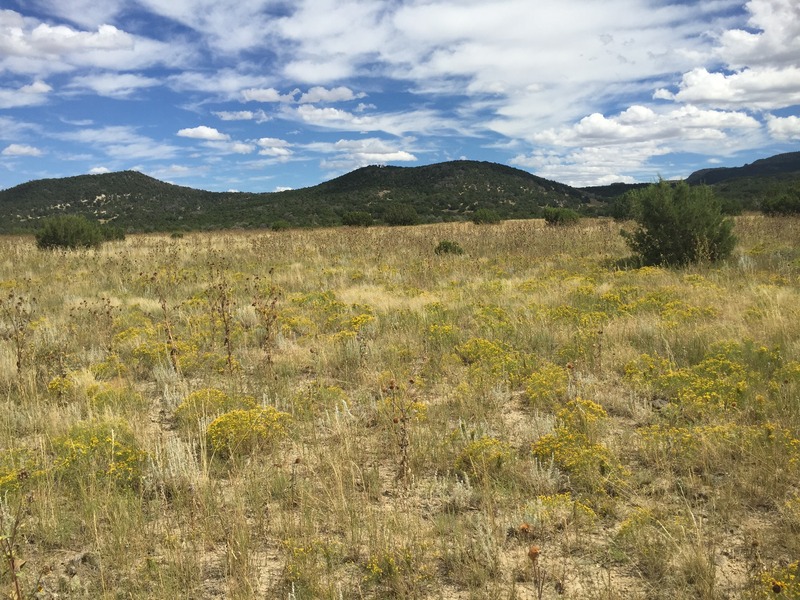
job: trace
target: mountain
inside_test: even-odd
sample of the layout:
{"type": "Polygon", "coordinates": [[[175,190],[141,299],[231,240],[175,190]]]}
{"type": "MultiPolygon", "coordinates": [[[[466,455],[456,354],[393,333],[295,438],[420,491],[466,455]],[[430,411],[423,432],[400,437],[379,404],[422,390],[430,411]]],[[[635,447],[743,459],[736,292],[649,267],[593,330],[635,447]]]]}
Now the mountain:
{"type": "Polygon", "coordinates": [[[691,174],[686,180],[692,185],[703,184],[710,185],[717,196],[728,206],[738,207],[739,210],[755,210],[760,209],[789,192],[800,188],[800,152],[781,154],[758,160],[740,167],[704,169],[691,174]]]}
{"type": "MultiPolygon", "coordinates": [[[[724,210],[733,214],[746,210],[758,210],[769,200],[783,195],[791,189],[800,189],[800,152],[781,154],[758,160],[740,167],[724,167],[698,170],[685,179],[691,185],[709,185],[723,204],[724,210]]],[[[610,205],[627,192],[646,186],[647,184],[632,184],[616,183],[611,185],[579,188],[582,192],[610,205]]],[[[609,212],[614,212],[612,207],[609,212]]]]}
{"type": "MultiPolygon", "coordinates": [[[[492,209],[504,219],[539,217],[544,206],[565,206],[590,214],[614,214],[615,199],[645,184],[617,184],[579,189],[532,175],[525,171],[494,163],[471,161],[453,161],[418,167],[368,166],[310,188],[270,193],[212,192],[169,184],[134,171],[38,180],[0,191],[0,233],[34,230],[43,217],[59,214],[78,214],[103,221],[108,221],[128,231],[162,231],[269,227],[281,222],[294,226],[338,226],[348,212],[366,212],[379,222],[394,205],[413,206],[422,223],[469,219],[478,208],[492,209]]],[[[761,208],[765,201],[800,187],[800,151],[762,159],[741,167],[698,170],[686,179],[691,184],[710,184],[730,212],[761,208]]]]}
{"type": "Polygon", "coordinates": [[[32,181],[0,192],[0,232],[34,230],[42,218],[57,214],[78,214],[113,223],[129,231],[160,231],[228,228],[233,227],[267,227],[280,220],[296,226],[323,226],[340,224],[345,213],[358,211],[369,212],[379,222],[389,207],[398,204],[412,206],[424,222],[468,219],[477,208],[493,209],[504,218],[528,218],[539,215],[543,206],[564,206],[577,208],[590,202],[591,197],[582,191],[500,164],[471,161],[454,161],[418,167],[368,166],[313,187],[272,193],[211,192],[169,184],[134,171],[32,181]]]}
{"type": "Polygon", "coordinates": [[[776,155],[768,158],[757,160],[750,164],[746,164],[740,167],[703,169],[693,173],[685,180],[691,185],[701,184],[712,185],[735,179],[745,179],[757,177],[762,178],[800,177],[800,152],[794,152],[776,155]]]}

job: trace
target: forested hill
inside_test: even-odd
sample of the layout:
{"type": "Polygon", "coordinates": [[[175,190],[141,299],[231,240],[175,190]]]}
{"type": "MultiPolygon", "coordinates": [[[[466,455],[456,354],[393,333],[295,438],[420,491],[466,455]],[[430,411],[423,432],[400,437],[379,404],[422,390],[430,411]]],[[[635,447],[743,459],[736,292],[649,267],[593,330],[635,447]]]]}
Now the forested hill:
{"type": "Polygon", "coordinates": [[[568,186],[537,177],[524,171],[493,163],[469,161],[454,161],[419,167],[366,167],[313,187],[274,193],[209,192],[165,183],[135,171],[32,181],[0,192],[0,232],[35,229],[42,218],[58,214],[76,214],[111,222],[129,231],[159,231],[227,228],[232,227],[268,227],[279,221],[295,226],[324,226],[341,224],[343,215],[350,212],[367,212],[379,223],[388,209],[399,204],[414,207],[422,222],[468,219],[477,208],[493,208],[502,218],[528,218],[538,216],[543,205],[575,207],[589,203],[589,195],[568,186]]]}
{"type": "MultiPolygon", "coordinates": [[[[800,189],[800,152],[792,152],[761,159],[739,167],[725,167],[697,170],[685,179],[691,185],[709,185],[729,211],[736,213],[742,210],[757,210],[763,207],[765,203],[792,190],[800,189]]],[[[611,185],[581,188],[581,191],[611,204],[627,192],[647,185],[642,183],[632,184],[616,183],[611,185]]]]}
{"type": "Polygon", "coordinates": [[[762,178],[768,178],[795,177],[800,176],[800,152],[793,152],[778,155],[758,160],[740,167],[703,169],[693,173],[685,180],[690,184],[703,184],[711,185],[735,179],[751,178],[755,177],[762,178]]]}

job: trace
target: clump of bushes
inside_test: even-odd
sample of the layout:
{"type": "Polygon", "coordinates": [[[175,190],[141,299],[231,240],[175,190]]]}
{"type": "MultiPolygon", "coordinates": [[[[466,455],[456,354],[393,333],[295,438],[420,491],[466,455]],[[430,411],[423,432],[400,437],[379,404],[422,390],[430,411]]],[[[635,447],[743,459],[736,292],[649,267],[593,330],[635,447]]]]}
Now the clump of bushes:
{"type": "Polygon", "coordinates": [[[580,218],[580,214],[573,210],[568,208],[554,207],[545,207],[543,210],[543,217],[547,224],[553,226],[564,226],[574,224],[578,222],[580,218]]]}
{"type": "Polygon", "coordinates": [[[391,226],[403,226],[414,225],[418,223],[419,219],[417,212],[412,206],[399,204],[393,204],[387,208],[384,214],[384,221],[391,226]]]}
{"type": "Polygon", "coordinates": [[[373,217],[369,212],[363,211],[350,211],[352,212],[347,212],[342,215],[342,221],[343,225],[347,226],[370,227],[373,223],[373,217]]]}
{"type": "Polygon", "coordinates": [[[272,231],[282,231],[287,230],[291,228],[291,224],[286,220],[277,220],[272,223],[271,228],[272,231]]]}
{"type": "Polygon", "coordinates": [[[733,221],[723,215],[721,205],[711,189],[705,186],[690,187],[685,181],[674,184],[662,180],[658,183],[631,193],[635,204],[634,217],[638,227],[634,232],[622,232],[628,244],[644,265],[659,265],[680,266],[705,261],[713,262],[727,258],[733,250],[736,240],[732,232],[733,221]]]}
{"type": "Polygon", "coordinates": [[[482,208],[475,211],[472,218],[472,222],[478,225],[483,224],[495,224],[501,221],[500,215],[492,209],[482,208]]]}
{"type": "Polygon", "coordinates": [[[800,214],[800,189],[794,189],[777,196],[766,198],[761,202],[761,208],[764,213],[771,216],[783,216],[800,214]]]}
{"type": "Polygon", "coordinates": [[[61,215],[48,218],[43,221],[41,229],[36,233],[37,248],[44,249],[64,248],[70,249],[99,247],[104,241],[113,240],[123,240],[126,236],[121,228],[113,226],[105,226],[78,215],[61,215]]]}
{"type": "Polygon", "coordinates": [[[460,255],[464,254],[464,250],[457,242],[449,240],[441,240],[433,251],[437,255],[451,254],[456,255],[460,255]]]}

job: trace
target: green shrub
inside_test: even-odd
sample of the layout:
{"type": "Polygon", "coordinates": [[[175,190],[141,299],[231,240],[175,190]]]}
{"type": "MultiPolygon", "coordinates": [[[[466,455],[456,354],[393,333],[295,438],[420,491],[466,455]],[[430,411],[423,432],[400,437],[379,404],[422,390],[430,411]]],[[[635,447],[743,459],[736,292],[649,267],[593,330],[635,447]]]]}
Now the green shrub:
{"type": "Polygon", "coordinates": [[[288,221],[284,220],[277,220],[272,223],[271,228],[274,231],[281,231],[290,229],[291,225],[288,221]]]}
{"type": "Polygon", "coordinates": [[[780,215],[782,216],[796,214],[800,214],[800,189],[795,189],[784,193],[779,196],[773,196],[769,198],[765,198],[761,203],[761,209],[765,214],[773,216],[780,215]]]}
{"type": "Polygon", "coordinates": [[[122,227],[113,225],[106,224],[100,226],[101,233],[104,240],[109,241],[121,241],[125,239],[125,232],[122,227]]]}
{"type": "Polygon", "coordinates": [[[384,221],[391,226],[402,226],[415,225],[418,221],[418,215],[413,206],[398,204],[393,204],[387,208],[384,214],[384,221]]]}
{"type": "Polygon", "coordinates": [[[36,234],[37,247],[42,249],[65,248],[69,249],[98,247],[106,239],[100,225],[81,216],[73,215],[63,215],[44,219],[42,227],[36,234]]]}
{"type": "Polygon", "coordinates": [[[691,187],[684,182],[673,184],[663,181],[632,193],[636,204],[634,219],[639,226],[634,232],[622,232],[628,244],[644,265],[664,265],[679,266],[704,261],[716,261],[725,259],[731,254],[736,240],[732,233],[733,222],[722,215],[721,206],[710,188],[703,186],[691,187]]]}
{"type": "Polygon", "coordinates": [[[615,221],[624,221],[633,218],[634,214],[634,207],[635,203],[632,194],[629,192],[614,198],[610,201],[610,205],[608,213],[615,221]]]}
{"type": "Polygon", "coordinates": [[[367,227],[373,225],[373,217],[369,212],[363,211],[350,211],[352,212],[347,212],[342,215],[342,223],[346,226],[356,226],[367,227]]]}
{"type": "Polygon", "coordinates": [[[475,211],[472,218],[472,222],[479,225],[482,224],[495,224],[501,221],[500,215],[492,209],[482,208],[475,211]]]}
{"type": "Polygon", "coordinates": [[[434,250],[435,254],[440,255],[447,254],[462,255],[464,252],[463,248],[456,242],[448,240],[441,240],[438,244],[434,250]]]}
{"type": "Polygon", "coordinates": [[[543,210],[543,217],[548,225],[557,226],[562,226],[574,224],[578,222],[580,218],[580,214],[573,210],[568,208],[552,207],[545,207],[543,210]]]}

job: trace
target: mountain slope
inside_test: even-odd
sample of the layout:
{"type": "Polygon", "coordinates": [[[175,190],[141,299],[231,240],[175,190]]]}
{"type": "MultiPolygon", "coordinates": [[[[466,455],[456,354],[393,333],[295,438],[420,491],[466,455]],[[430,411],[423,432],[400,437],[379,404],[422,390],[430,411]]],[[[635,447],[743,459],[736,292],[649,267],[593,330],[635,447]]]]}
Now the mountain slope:
{"type": "MultiPolygon", "coordinates": [[[[789,189],[800,187],[800,152],[792,152],[757,160],[752,163],[737,167],[724,167],[698,170],[691,174],[685,181],[691,185],[709,185],[728,210],[734,213],[744,210],[758,210],[765,199],[782,195],[789,189]]],[[[611,185],[579,188],[581,191],[602,201],[612,203],[627,192],[648,185],[639,183],[633,184],[616,183],[611,185]]]]}
{"type": "Polygon", "coordinates": [[[800,176],[800,152],[794,152],[777,155],[758,160],[740,167],[704,169],[692,173],[686,180],[690,185],[701,184],[713,185],[734,179],[741,179],[757,177],[766,178],[796,175],[800,176]]]}
{"type": "Polygon", "coordinates": [[[424,222],[465,219],[477,208],[492,208],[505,218],[527,218],[538,215],[542,205],[576,206],[588,202],[588,195],[571,187],[537,177],[524,171],[493,163],[469,161],[454,161],[418,167],[366,167],[313,187],[274,193],[209,192],[165,183],[134,171],[33,181],[0,192],[0,231],[33,229],[43,217],[55,214],[79,214],[114,223],[130,231],[225,228],[230,227],[265,227],[281,219],[297,226],[339,225],[343,214],[353,211],[366,211],[379,221],[388,207],[398,203],[413,206],[424,222]]]}
{"type": "Polygon", "coordinates": [[[740,167],[706,169],[694,172],[687,178],[687,182],[693,185],[702,184],[710,185],[718,197],[729,206],[734,206],[741,210],[756,210],[762,207],[765,200],[781,196],[791,189],[800,188],[800,152],[781,154],[758,160],[740,167]]]}

